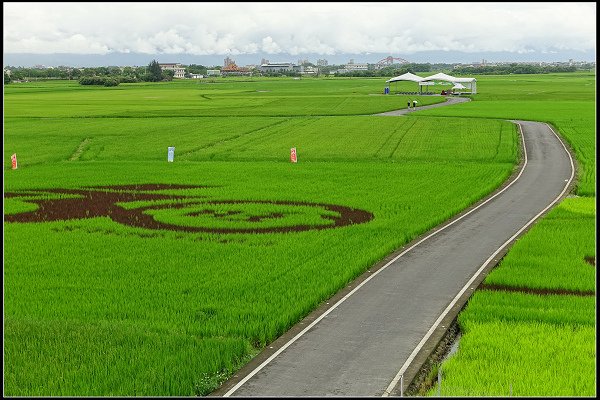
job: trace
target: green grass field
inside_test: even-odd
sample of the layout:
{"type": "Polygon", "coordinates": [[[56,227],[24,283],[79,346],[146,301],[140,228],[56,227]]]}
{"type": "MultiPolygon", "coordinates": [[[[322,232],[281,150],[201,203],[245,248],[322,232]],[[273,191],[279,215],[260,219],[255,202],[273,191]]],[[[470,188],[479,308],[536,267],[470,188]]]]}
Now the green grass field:
{"type": "Polygon", "coordinates": [[[530,120],[546,122],[552,125],[570,146],[576,155],[578,170],[576,193],[581,196],[595,196],[596,168],[596,140],[595,129],[596,125],[595,98],[595,73],[508,76],[491,76],[481,77],[481,82],[478,82],[478,94],[474,97],[477,101],[461,104],[454,107],[447,107],[424,111],[420,115],[437,116],[493,118],[530,120]]]}
{"type": "MultiPolygon", "coordinates": [[[[416,96],[382,95],[385,82],[380,79],[267,79],[255,78],[255,80],[225,79],[199,82],[187,80],[159,83],[122,84],[112,88],[81,86],[76,82],[62,81],[35,82],[11,85],[5,88],[5,95],[10,96],[11,101],[5,103],[5,117],[51,117],[86,118],[110,117],[129,118],[134,117],[151,118],[216,116],[220,117],[243,116],[269,116],[352,115],[368,114],[406,108],[407,102],[416,96]]],[[[443,102],[444,98],[437,96],[424,96],[418,99],[421,105],[443,102]]]]}
{"type": "MultiPolygon", "coordinates": [[[[365,115],[406,107],[408,96],[383,96],[384,79],[283,79],[223,80],[205,83],[180,81],[164,84],[123,84],[115,88],[83,88],[72,82],[38,82],[6,86],[4,130],[5,218],[40,214],[40,222],[5,222],[5,300],[5,393],[10,396],[201,395],[209,393],[259,351],[322,302],[389,253],[493,191],[512,173],[519,156],[517,131],[511,123],[499,119],[412,115],[396,118],[365,115]],[[57,211],[82,210],[69,204],[85,204],[86,214],[59,221],[34,201],[64,201],[57,211]],[[237,229],[292,227],[307,224],[307,230],[279,232],[238,232],[184,231],[182,227],[237,229]],[[344,207],[373,215],[370,221],[334,227],[343,213],[325,205],[344,207]],[[167,189],[94,189],[89,187],[146,184],[195,185],[191,188],[167,189]],[[145,228],[134,224],[150,215],[152,220],[180,227],[174,230],[145,228]],[[91,199],[111,197],[114,205],[104,209],[91,199]],[[176,146],[175,163],[166,163],[167,146],[176,146]],[[299,164],[289,163],[290,147],[297,147],[299,164]],[[19,169],[10,171],[10,155],[17,152],[19,169]],[[127,217],[117,217],[121,209],[128,211],[127,217]]],[[[421,105],[442,100],[432,96],[419,99],[421,105]]],[[[477,88],[483,93],[486,85],[483,77],[477,88]]]]}
{"type": "MultiPolygon", "coordinates": [[[[512,396],[594,396],[596,392],[596,346],[595,342],[596,326],[595,267],[586,262],[586,256],[595,259],[595,198],[567,198],[517,242],[498,266],[484,280],[484,289],[476,291],[458,318],[462,334],[457,352],[442,364],[442,378],[441,395],[446,396],[508,396],[512,386],[512,396]],[[496,285],[497,290],[486,289],[486,285],[496,285]]],[[[430,395],[438,396],[438,387],[429,391],[430,395]]]]}
{"type": "MultiPolygon", "coordinates": [[[[596,396],[595,295],[596,288],[595,245],[596,210],[595,205],[595,93],[590,89],[594,84],[596,75],[582,73],[547,76],[508,77],[488,77],[480,86],[482,94],[476,96],[477,101],[452,108],[425,111],[421,114],[491,118],[509,118],[544,121],[553,125],[574,151],[579,172],[575,192],[578,196],[567,198],[534,225],[510,250],[499,265],[487,276],[481,289],[476,292],[458,318],[462,334],[458,351],[441,365],[442,375],[441,396],[596,396]]],[[[438,385],[427,394],[438,396],[438,385]]]]}

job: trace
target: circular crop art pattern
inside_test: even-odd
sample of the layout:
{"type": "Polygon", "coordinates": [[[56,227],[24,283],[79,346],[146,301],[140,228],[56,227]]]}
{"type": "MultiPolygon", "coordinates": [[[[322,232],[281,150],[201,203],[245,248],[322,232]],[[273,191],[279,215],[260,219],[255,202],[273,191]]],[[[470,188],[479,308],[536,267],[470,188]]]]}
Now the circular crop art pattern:
{"type": "Polygon", "coordinates": [[[373,219],[373,214],[363,210],[338,205],[306,202],[255,200],[216,200],[204,197],[162,194],[152,191],[172,189],[197,189],[206,187],[198,186],[154,184],[143,185],[102,186],[79,189],[44,189],[5,193],[5,197],[23,198],[24,202],[37,204],[38,210],[5,215],[5,222],[42,222],[100,217],[108,217],[121,224],[148,229],[160,229],[190,232],[229,233],[254,233],[298,232],[302,231],[328,229],[367,222],[373,219]],[[76,198],[35,198],[45,194],[58,194],[69,195],[76,198]]]}

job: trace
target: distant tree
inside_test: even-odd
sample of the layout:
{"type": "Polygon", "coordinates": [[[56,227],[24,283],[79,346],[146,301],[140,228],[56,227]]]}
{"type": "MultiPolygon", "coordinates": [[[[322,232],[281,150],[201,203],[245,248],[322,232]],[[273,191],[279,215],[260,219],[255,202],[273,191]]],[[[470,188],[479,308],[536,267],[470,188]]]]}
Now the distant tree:
{"type": "Polygon", "coordinates": [[[5,72],[4,73],[4,84],[8,84],[12,82],[11,76],[5,72]]]}
{"type": "MultiPolygon", "coordinates": [[[[142,67],[131,67],[132,73],[132,75],[136,77],[138,80],[143,81],[147,71],[146,72],[147,68],[147,67],[140,66],[142,67]]],[[[128,67],[126,67],[124,71],[124,73],[124,74],[128,74],[125,71],[126,71],[128,67]]]]}
{"type": "Polygon", "coordinates": [[[162,80],[163,79],[162,70],[159,64],[156,60],[152,60],[148,66],[148,69],[146,79],[149,81],[157,82],[162,80]]]}
{"type": "Polygon", "coordinates": [[[207,67],[202,65],[191,64],[185,68],[187,74],[199,74],[206,75],[207,71],[207,67]]]}
{"type": "Polygon", "coordinates": [[[408,68],[414,71],[419,72],[430,72],[431,70],[431,64],[427,63],[410,63],[412,64],[408,64],[408,68]]]}
{"type": "Polygon", "coordinates": [[[48,77],[56,77],[62,79],[69,79],[70,77],[70,71],[64,68],[60,68],[62,69],[58,69],[53,73],[48,75],[48,77]]]}
{"type": "Polygon", "coordinates": [[[108,74],[112,76],[117,76],[121,74],[122,74],[121,68],[116,66],[110,66],[106,69],[108,70],[108,74]]]}
{"type": "Polygon", "coordinates": [[[82,85],[101,85],[110,87],[111,86],[118,86],[120,82],[118,78],[101,76],[95,76],[89,77],[85,76],[87,77],[82,77],[78,82],[82,85]]]}
{"type": "Polygon", "coordinates": [[[77,79],[81,77],[82,76],[82,72],[77,68],[74,68],[70,70],[69,75],[69,79],[77,79]]]}
{"type": "Polygon", "coordinates": [[[135,69],[129,66],[127,66],[123,68],[122,74],[128,76],[132,76],[136,75],[136,73],[135,69]]]}
{"type": "Polygon", "coordinates": [[[119,81],[122,83],[136,83],[140,80],[134,75],[124,75],[119,77],[119,81]]]}
{"type": "Polygon", "coordinates": [[[514,74],[539,74],[563,72],[575,72],[577,68],[575,66],[561,65],[547,65],[543,66],[528,64],[524,64],[510,63],[512,64],[507,64],[487,66],[460,66],[453,69],[453,74],[459,75],[482,74],[482,75],[489,74],[499,75],[514,74]]]}
{"type": "Polygon", "coordinates": [[[108,77],[107,76],[104,80],[104,81],[103,85],[109,87],[114,86],[118,86],[120,82],[118,78],[108,77]]]}
{"type": "Polygon", "coordinates": [[[172,70],[166,70],[162,71],[162,80],[165,81],[170,81],[173,79],[175,72],[172,70]]]}
{"type": "Polygon", "coordinates": [[[110,72],[108,67],[101,66],[95,68],[95,75],[102,76],[110,75],[110,72]]]}
{"type": "Polygon", "coordinates": [[[21,68],[17,70],[11,70],[11,76],[12,80],[23,80],[25,75],[24,74],[21,68]]]}

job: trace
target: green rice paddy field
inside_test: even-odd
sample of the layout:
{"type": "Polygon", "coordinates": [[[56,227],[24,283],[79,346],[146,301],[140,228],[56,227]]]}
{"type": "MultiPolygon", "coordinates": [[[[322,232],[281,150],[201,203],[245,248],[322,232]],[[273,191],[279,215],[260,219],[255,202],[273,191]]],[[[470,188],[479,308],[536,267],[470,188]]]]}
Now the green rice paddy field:
{"type": "Polygon", "coordinates": [[[575,194],[564,200],[537,223],[514,245],[498,266],[486,278],[459,316],[458,321],[462,333],[457,352],[441,365],[441,384],[429,390],[428,395],[437,396],[596,396],[596,267],[595,148],[595,93],[589,89],[595,85],[595,76],[562,74],[551,77],[509,78],[522,85],[504,88],[506,77],[489,77],[489,86],[495,94],[478,94],[477,101],[454,108],[424,111],[428,115],[497,117],[544,121],[552,125],[570,145],[576,155],[578,172],[575,194]]]}
{"type": "MultiPolygon", "coordinates": [[[[470,110],[474,105],[500,102],[508,108],[523,87],[538,94],[535,101],[562,102],[562,98],[545,99],[547,86],[556,84],[549,76],[481,77],[475,102],[456,106],[473,114],[468,117],[436,116],[374,117],[367,114],[403,108],[412,97],[381,94],[385,82],[380,79],[221,79],[205,83],[186,81],[155,84],[122,84],[115,88],[89,88],[70,82],[39,82],[5,85],[4,165],[4,391],[9,396],[202,395],[209,393],[258,352],[322,302],[389,253],[493,191],[513,172],[520,154],[516,127],[500,118],[523,118],[517,115],[492,117],[470,110]],[[176,146],[175,163],[167,163],[167,146],[176,146]],[[289,163],[290,147],[297,147],[298,164],[289,163]],[[19,169],[10,170],[10,154],[18,155],[19,169]],[[485,96],[489,84],[500,99],[485,96]]],[[[592,194],[595,165],[593,127],[576,121],[587,128],[569,131],[570,124],[553,122],[577,152],[581,175],[580,194],[592,194]]],[[[593,75],[558,74],[563,92],[577,87],[578,102],[594,108],[593,75]]],[[[422,96],[420,105],[443,100],[437,96],[422,96]]]]}

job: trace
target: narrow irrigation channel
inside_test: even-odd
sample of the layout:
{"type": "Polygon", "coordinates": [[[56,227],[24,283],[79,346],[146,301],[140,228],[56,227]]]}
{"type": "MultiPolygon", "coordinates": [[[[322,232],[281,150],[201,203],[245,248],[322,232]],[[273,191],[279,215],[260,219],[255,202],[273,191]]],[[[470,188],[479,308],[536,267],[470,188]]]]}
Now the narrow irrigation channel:
{"type": "MultiPolygon", "coordinates": [[[[524,157],[518,170],[501,188],[452,219],[426,233],[377,264],[275,341],[211,395],[218,396],[394,396],[403,394],[436,349],[472,293],[515,241],[537,220],[567,194],[573,182],[574,168],[572,157],[558,136],[547,124],[527,121],[512,121],[518,124],[521,133],[524,157]]],[[[399,115],[413,111],[401,110],[377,115],[399,115]]],[[[430,108],[450,103],[422,107],[430,108]]]]}

